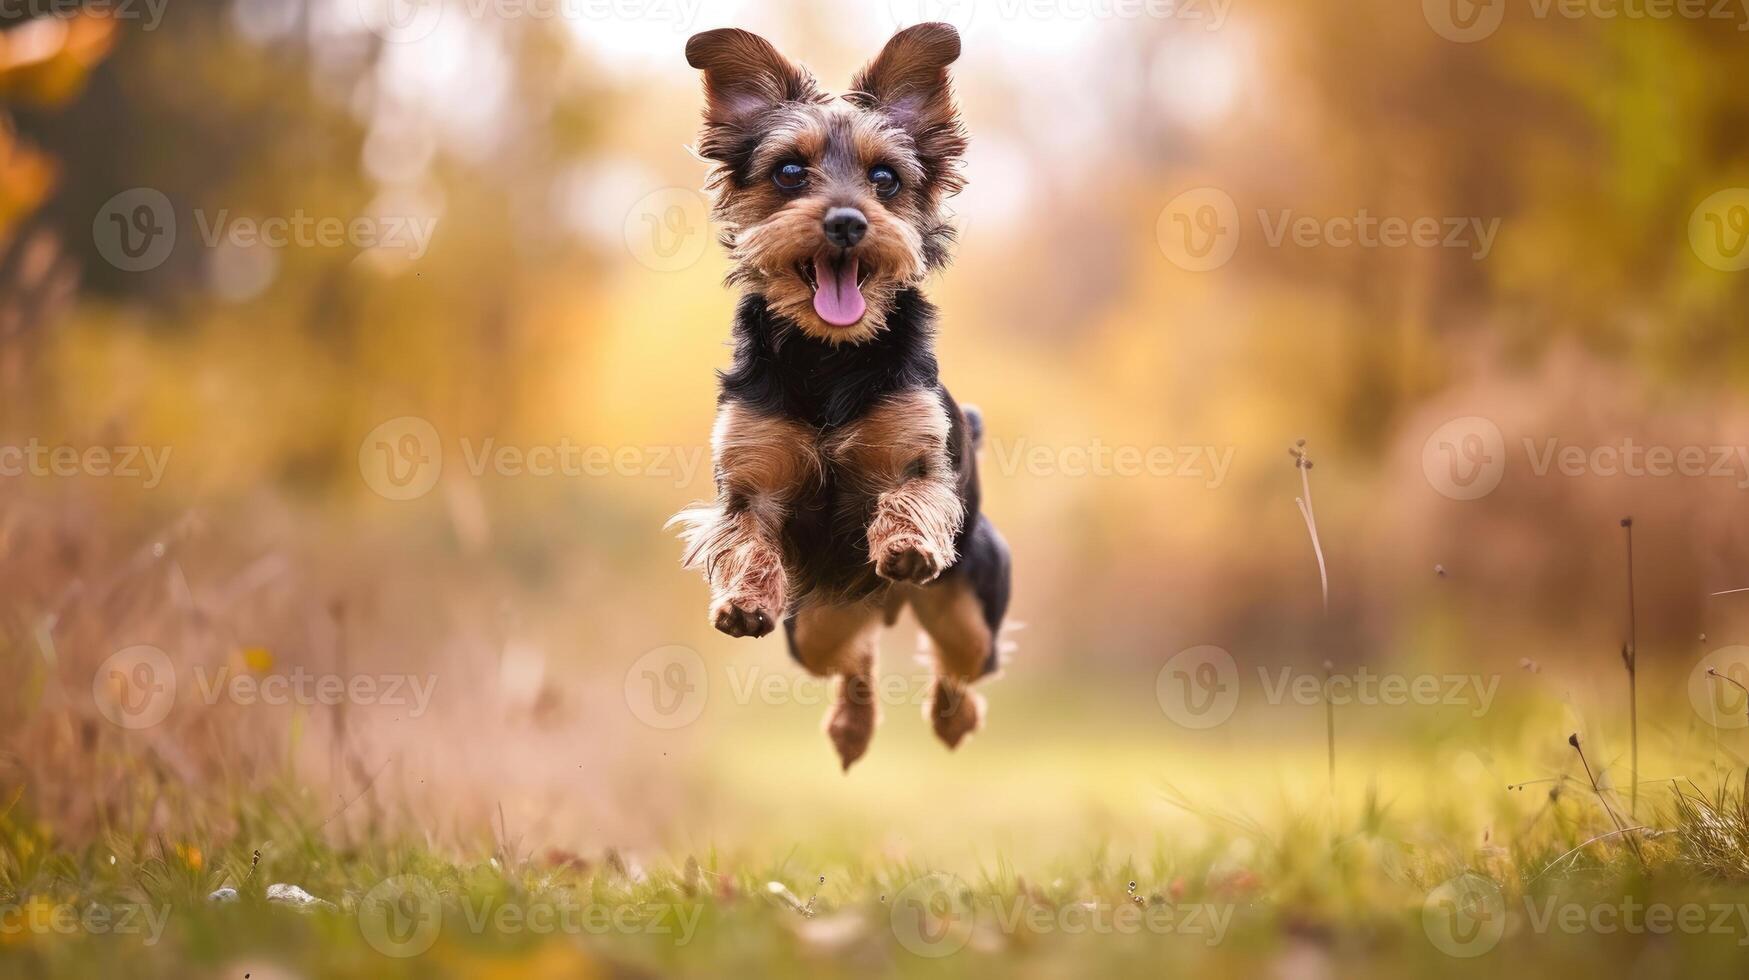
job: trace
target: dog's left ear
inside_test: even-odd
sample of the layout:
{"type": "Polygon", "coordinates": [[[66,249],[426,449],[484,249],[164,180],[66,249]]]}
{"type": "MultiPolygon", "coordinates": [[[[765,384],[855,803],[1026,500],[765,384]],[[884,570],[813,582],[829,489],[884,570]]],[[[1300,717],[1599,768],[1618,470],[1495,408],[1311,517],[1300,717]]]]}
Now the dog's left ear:
{"type": "Polygon", "coordinates": [[[848,97],[866,107],[879,109],[911,135],[930,181],[951,193],[962,185],[955,166],[966,148],[966,136],[952,98],[948,68],[961,54],[959,33],[950,24],[934,22],[915,25],[894,35],[879,54],[854,77],[848,97]]]}

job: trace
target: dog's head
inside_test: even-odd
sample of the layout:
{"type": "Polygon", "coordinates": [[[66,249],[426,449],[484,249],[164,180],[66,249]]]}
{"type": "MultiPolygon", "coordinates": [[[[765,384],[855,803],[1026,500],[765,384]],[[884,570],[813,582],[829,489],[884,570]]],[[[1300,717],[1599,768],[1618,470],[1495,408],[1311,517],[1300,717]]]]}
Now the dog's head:
{"type": "Polygon", "coordinates": [[[949,25],[929,22],[900,31],[853,79],[851,91],[835,99],[821,92],[812,76],[758,36],[738,29],[713,30],[692,36],[686,46],[687,63],[703,72],[706,103],[698,152],[714,164],[710,185],[715,194],[713,212],[725,229],[722,239],[734,263],[729,279],[763,294],[774,311],[794,321],[805,333],[835,343],[861,343],[882,330],[897,293],[945,262],[954,234],[942,215],[941,200],[962,186],[958,169],[966,138],[951,96],[948,67],[960,53],[959,34],[949,25]]]}

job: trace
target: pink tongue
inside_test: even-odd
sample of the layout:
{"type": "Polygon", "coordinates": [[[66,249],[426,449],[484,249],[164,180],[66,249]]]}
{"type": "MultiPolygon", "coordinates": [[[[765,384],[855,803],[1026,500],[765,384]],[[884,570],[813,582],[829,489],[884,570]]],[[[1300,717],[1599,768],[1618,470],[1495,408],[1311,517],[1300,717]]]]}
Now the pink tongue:
{"type": "Polygon", "coordinates": [[[854,256],[848,257],[835,269],[825,256],[816,256],[814,263],[815,274],[818,285],[814,295],[814,308],[823,321],[836,326],[851,326],[861,319],[867,307],[857,284],[858,261],[854,256]]]}

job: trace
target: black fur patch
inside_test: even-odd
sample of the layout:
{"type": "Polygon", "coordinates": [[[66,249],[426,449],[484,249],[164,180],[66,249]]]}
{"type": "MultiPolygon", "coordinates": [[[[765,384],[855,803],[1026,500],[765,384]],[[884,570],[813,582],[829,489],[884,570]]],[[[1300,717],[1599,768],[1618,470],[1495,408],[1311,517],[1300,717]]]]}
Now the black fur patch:
{"type": "Polygon", "coordinates": [[[935,310],[916,289],[899,291],[883,332],[864,343],[833,345],[804,334],[793,322],[770,312],[762,295],[750,294],[740,302],[734,327],[735,364],[720,374],[719,402],[735,400],[761,413],[781,415],[820,428],[837,427],[862,416],[878,400],[893,393],[939,386],[938,367],[932,348],[935,310]]]}
{"type": "MultiPolygon", "coordinates": [[[[860,419],[884,397],[906,391],[933,390],[939,393],[951,421],[947,449],[967,515],[955,547],[964,550],[978,522],[979,489],[969,433],[957,405],[940,384],[932,346],[935,310],[915,289],[899,292],[885,330],[865,343],[832,345],[808,336],[791,322],[770,312],[760,295],[745,296],[739,307],[735,324],[736,352],[733,367],[720,373],[719,402],[735,401],[754,411],[800,421],[824,433],[860,419]]],[[[811,601],[858,601],[885,589],[888,584],[876,574],[868,555],[867,530],[872,517],[872,500],[847,488],[839,475],[828,469],[819,485],[794,501],[781,541],[793,596],[811,601]]]]}

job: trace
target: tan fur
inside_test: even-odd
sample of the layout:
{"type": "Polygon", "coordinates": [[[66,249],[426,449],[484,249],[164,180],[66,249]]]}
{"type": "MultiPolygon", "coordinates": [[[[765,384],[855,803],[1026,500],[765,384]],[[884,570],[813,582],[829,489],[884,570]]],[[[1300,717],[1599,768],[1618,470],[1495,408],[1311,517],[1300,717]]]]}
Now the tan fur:
{"type": "Polygon", "coordinates": [[[950,580],[912,593],[911,606],[929,638],[933,656],[941,673],[968,682],[981,676],[995,639],[988,626],[977,598],[962,580],[950,580]]]}
{"type": "MultiPolygon", "coordinates": [[[[781,114],[777,123],[763,132],[763,138],[752,158],[752,173],[768,174],[781,163],[791,160],[807,162],[816,161],[823,155],[829,143],[828,112],[824,106],[799,106],[781,114]]],[[[786,196],[779,192],[773,195],[777,201],[787,200],[786,196]]],[[[760,191],[770,186],[769,182],[761,182],[760,191]]]]}
{"type": "Polygon", "coordinates": [[[905,134],[882,123],[878,118],[854,112],[840,115],[848,125],[851,144],[858,160],[866,166],[882,162],[894,167],[901,179],[916,184],[926,179],[922,169],[915,161],[912,154],[912,142],[905,134]]]}
{"type": "Polygon", "coordinates": [[[711,617],[719,629],[736,634],[764,635],[779,622],[786,600],[786,582],[778,541],[784,519],[799,489],[823,477],[813,431],[797,422],[760,415],[731,402],[720,410],[711,438],[718,496],[714,503],[694,505],[672,518],[669,525],[679,525],[684,543],[683,565],[703,570],[712,588],[711,617]]]}
{"type": "MultiPolygon", "coordinates": [[[[737,278],[758,285],[773,310],[795,322],[805,333],[833,344],[862,343],[881,331],[897,291],[920,282],[926,272],[916,213],[896,213],[864,188],[787,197],[763,180],[753,187],[720,190],[715,213],[725,224],[737,278]],[[826,324],[813,310],[813,289],[798,275],[797,266],[810,266],[822,248],[821,223],[828,208],[851,204],[863,212],[870,224],[857,254],[866,278],[861,287],[869,311],[850,328],[826,324]]],[[[755,172],[765,173],[790,158],[817,164],[833,125],[846,128],[862,170],[881,162],[898,168],[902,178],[921,180],[921,170],[911,161],[902,134],[844,105],[807,105],[790,108],[778,130],[766,136],[755,158],[755,172]]]]}
{"type": "Polygon", "coordinates": [[[712,430],[713,466],[720,488],[757,499],[755,503],[777,505],[776,518],[799,490],[823,479],[823,464],[817,448],[815,431],[801,422],[758,413],[732,401],[724,405],[712,430]]]}
{"type": "Polygon", "coordinates": [[[873,684],[874,665],[881,619],[881,606],[871,603],[809,605],[797,613],[792,642],[797,657],[806,669],[818,676],[839,675],[834,702],[826,717],[825,728],[846,769],[866,752],[878,720],[878,706],[873,684]]]}
{"type": "Polygon", "coordinates": [[[795,653],[802,666],[814,675],[823,677],[862,671],[874,657],[881,611],[879,605],[865,603],[824,603],[810,604],[797,611],[793,637],[795,653]]]}
{"type": "Polygon", "coordinates": [[[910,604],[929,639],[929,647],[936,658],[936,688],[929,693],[929,704],[923,706],[923,715],[936,730],[936,734],[951,750],[983,723],[983,699],[971,690],[971,683],[982,676],[995,640],[976,597],[964,581],[950,581],[914,591],[910,604]]]}
{"type": "Polygon", "coordinates": [[[934,392],[916,391],[892,396],[862,419],[839,432],[825,445],[828,458],[845,463],[844,471],[855,474],[876,501],[868,532],[870,558],[881,576],[898,581],[927,582],[953,563],[956,556],[954,541],[964,521],[964,503],[959,494],[946,449],[950,426],[943,404],[934,392]]]}
{"type": "Polygon", "coordinates": [[[977,599],[962,581],[950,581],[916,591],[910,602],[929,639],[937,670],[936,684],[924,712],[939,736],[951,749],[980,726],[984,701],[968,688],[982,673],[995,640],[986,622],[977,599]]]}

